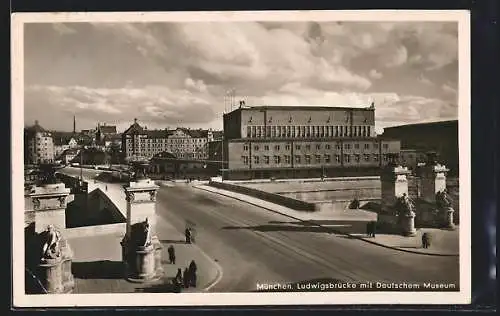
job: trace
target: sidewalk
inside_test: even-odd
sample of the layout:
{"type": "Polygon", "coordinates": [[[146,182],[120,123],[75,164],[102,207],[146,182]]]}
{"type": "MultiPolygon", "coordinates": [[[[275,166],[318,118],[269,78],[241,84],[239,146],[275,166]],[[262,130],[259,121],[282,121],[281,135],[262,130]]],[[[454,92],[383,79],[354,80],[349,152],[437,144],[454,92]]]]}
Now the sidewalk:
{"type": "Polygon", "coordinates": [[[417,236],[413,237],[406,237],[399,235],[380,234],[373,238],[369,238],[359,232],[364,230],[367,220],[362,216],[355,215],[347,210],[343,212],[334,211],[330,212],[304,212],[298,211],[276,204],[265,201],[246,195],[205,185],[199,185],[194,187],[207,191],[236,199],[268,210],[289,217],[293,219],[322,227],[328,228],[349,238],[354,238],[388,248],[417,254],[447,256],[458,256],[459,248],[459,229],[451,231],[436,229],[422,229],[417,231],[417,236]],[[421,234],[424,232],[430,232],[432,236],[432,241],[431,248],[425,249],[421,248],[421,234]]]}
{"type": "Polygon", "coordinates": [[[170,282],[177,272],[177,268],[183,269],[188,266],[191,260],[195,260],[198,268],[198,283],[195,289],[187,289],[182,292],[198,292],[207,290],[220,280],[222,273],[220,266],[210,258],[195,244],[185,244],[183,235],[171,225],[159,217],[156,228],[158,237],[163,246],[162,253],[163,268],[165,272],[163,278],[157,281],[146,284],[131,283],[123,279],[121,257],[121,241],[123,234],[111,234],[98,236],[70,238],[68,241],[74,253],[72,268],[75,280],[75,288],[74,293],[122,293],[145,292],[173,292],[170,282]],[[169,264],[167,248],[171,245],[175,246],[176,264],[169,264]]]}

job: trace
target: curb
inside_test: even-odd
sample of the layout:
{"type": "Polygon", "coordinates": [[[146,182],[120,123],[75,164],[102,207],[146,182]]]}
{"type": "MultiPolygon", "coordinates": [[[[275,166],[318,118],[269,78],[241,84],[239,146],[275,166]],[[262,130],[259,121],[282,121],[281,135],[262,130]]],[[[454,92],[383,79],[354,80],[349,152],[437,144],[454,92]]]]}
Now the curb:
{"type": "Polygon", "coordinates": [[[201,249],[202,248],[195,244],[193,244],[201,253],[202,255],[212,262],[212,264],[216,267],[217,273],[215,278],[204,287],[201,291],[206,292],[207,292],[212,288],[219,283],[223,276],[223,270],[219,263],[218,263],[201,249]]]}
{"type": "Polygon", "coordinates": [[[197,290],[198,291],[206,292],[210,290],[213,287],[222,279],[223,275],[223,270],[219,263],[217,262],[204,251],[200,246],[195,243],[191,243],[190,245],[198,250],[202,255],[204,257],[215,266],[217,272],[215,278],[207,284],[204,288],[197,290]]]}
{"type": "Polygon", "coordinates": [[[351,237],[351,238],[359,240],[389,249],[400,251],[408,253],[431,256],[452,257],[458,257],[459,254],[431,253],[427,253],[409,250],[397,247],[389,246],[384,244],[360,237],[347,233],[342,232],[327,226],[323,226],[314,222],[314,221],[300,219],[290,215],[282,213],[273,209],[254,203],[226,194],[220,192],[216,192],[203,188],[200,186],[195,185],[194,187],[198,189],[235,199],[242,202],[265,209],[272,212],[285,216],[298,221],[314,225],[315,226],[327,229],[335,233],[351,237]]]}

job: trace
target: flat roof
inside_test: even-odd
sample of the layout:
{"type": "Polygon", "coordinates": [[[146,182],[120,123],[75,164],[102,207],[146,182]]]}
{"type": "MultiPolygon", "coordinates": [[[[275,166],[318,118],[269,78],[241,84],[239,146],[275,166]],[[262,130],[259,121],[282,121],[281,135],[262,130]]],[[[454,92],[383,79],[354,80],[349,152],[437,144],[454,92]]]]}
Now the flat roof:
{"type": "Polygon", "coordinates": [[[303,141],[316,142],[341,141],[362,141],[366,142],[389,141],[400,141],[399,139],[382,137],[378,136],[379,137],[333,137],[327,138],[329,137],[321,138],[292,138],[294,137],[286,138],[239,138],[224,140],[224,142],[288,142],[292,141],[297,142],[303,141]]]}
{"type": "Polygon", "coordinates": [[[308,106],[300,105],[295,106],[291,105],[287,106],[275,106],[264,105],[260,106],[245,106],[236,109],[228,113],[231,113],[240,110],[307,110],[311,111],[340,110],[358,110],[373,111],[376,109],[369,105],[362,107],[355,107],[333,106],[318,106],[312,105],[308,106]]]}

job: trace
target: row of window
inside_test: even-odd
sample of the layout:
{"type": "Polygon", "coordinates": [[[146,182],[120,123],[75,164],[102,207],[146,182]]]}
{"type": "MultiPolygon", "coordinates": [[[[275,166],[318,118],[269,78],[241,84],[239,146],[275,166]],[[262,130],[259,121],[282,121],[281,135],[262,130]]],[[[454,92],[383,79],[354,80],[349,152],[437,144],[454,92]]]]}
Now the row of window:
{"type": "Polygon", "coordinates": [[[296,137],[300,138],[321,137],[370,137],[372,131],[371,126],[247,126],[247,137],[252,138],[275,137],[296,137]]]}
{"type": "MultiPolygon", "coordinates": [[[[376,154],[371,155],[369,154],[359,155],[361,154],[343,154],[343,162],[346,163],[354,162],[358,163],[362,161],[367,162],[378,162],[380,159],[380,155],[376,154]]],[[[309,155],[302,156],[300,155],[294,155],[294,162],[297,164],[305,163],[306,164],[311,164],[313,156],[309,155]]],[[[331,155],[314,155],[314,163],[318,164],[321,163],[331,163],[331,155]]],[[[282,161],[286,164],[291,164],[291,156],[287,155],[283,156],[284,161],[281,156],[275,155],[273,158],[274,164],[278,164],[282,163],[282,161]]],[[[253,164],[260,164],[261,162],[264,164],[270,164],[271,158],[270,156],[263,156],[261,161],[261,156],[253,156],[253,164]]],[[[242,156],[243,164],[248,165],[251,159],[247,156],[242,156]]],[[[337,163],[341,163],[341,155],[334,155],[335,161],[337,163]]],[[[384,154],[383,159],[384,161],[388,161],[388,156],[384,154]]]]}
{"type": "MultiPolygon", "coordinates": [[[[145,142],[154,143],[192,143],[190,142],[199,143],[203,143],[208,141],[211,139],[203,138],[185,138],[181,139],[177,138],[141,138],[140,141],[142,143],[147,143],[145,142]]],[[[126,142],[131,143],[133,139],[127,138],[126,142]]]]}
{"type": "MultiPolygon", "coordinates": [[[[345,142],[344,147],[345,150],[350,150],[353,146],[355,150],[360,148],[360,143],[351,144],[345,142]]],[[[331,144],[324,144],[324,149],[328,150],[332,148],[331,144]]],[[[363,148],[367,150],[370,149],[370,143],[365,143],[363,148]]],[[[279,151],[282,147],[279,145],[274,145],[274,150],[279,151]]],[[[373,143],[373,149],[379,149],[379,143],[373,143]]],[[[297,150],[301,150],[302,145],[296,143],[295,148],[297,150]]],[[[307,144],[303,146],[307,150],[311,150],[311,144],[307,144]]],[[[322,147],[320,143],[315,145],[316,150],[321,150],[322,147]]],[[[263,145],[263,150],[270,150],[270,145],[263,145]]],[[[336,150],[341,150],[341,146],[338,142],[335,146],[336,150]]],[[[244,145],[243,147],[244,151],[249,151],[249,145],[244,145]]],[[[257,151],[260,149],[260,145],[254,145],[253,149],[257,151]]],[[[390,145],[386,143],[382,145],[384,149],[388,149],[390,145]]],[[[284,146],[286,150],[290,150],[292,146],[288,144],[284,146]]]]}

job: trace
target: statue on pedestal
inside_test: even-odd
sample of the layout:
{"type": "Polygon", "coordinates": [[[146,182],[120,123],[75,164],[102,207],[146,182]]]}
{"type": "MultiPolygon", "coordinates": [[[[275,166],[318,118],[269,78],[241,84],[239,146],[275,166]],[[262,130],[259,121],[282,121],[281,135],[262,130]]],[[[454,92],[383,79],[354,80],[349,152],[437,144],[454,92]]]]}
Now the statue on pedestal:
{"type": "Polygon", "coordinates": [[[147,170],[149,166],[149,162],[146,160],[135,161],[131,162],[131,164],[133,175],[134,180],[140,180],[147,179],[147,170]]]}
{"type": "Polygon", "coordinates": [[[131,227],[131,244],[134,248],[143,247],[145,248],[151,245],[151,226],[150,226],[148,218],[143,222],[137,223],[131,227]]]}
{"type": "Polygon", "coordinates": [[[448,208],[451,207],[452,203],[452,199],[451,198],[448,194],[446,189],[443,190],[436,193],[436,206],[438,210],[443,210],[448,208]]]}
{"type": "Polygon", "coordinates": [[[59,230],[58,232],[53,225],[48,225],[47,230],[41,233],[42,243],[42,250],[41,261],[46,261],[52,259],[57,259],[61,257],[61,249],[60,245],[61,237],[59,230]]]}
{"type": "Polygon", "coordinates": [[[57,184],[59,182],[55,174],[58,170],[62,168],[62,166],[54,164],[43,164],[39,166],[40,174],[40,178],[39,180],[41,185],[53,184],[57,184]]]}
{"type": "Polygon", "coordinates": [[[394,208],[398,217],[398,221],[404,236],[416,236],[415,221],[415,204],[407,194],[403,192],[403,195],[397,198],[394,208]]]}
{"type": "Polygon", "coordinates": [[[123,258],[125,265],[125,271],[127,280],[134,282],[148,282],[161,276],[161,247],[155,247],[152,235],[152,229],[147,217],[144,222],[137,223],[131,226],[130,238],[125,237],[122,242],[123,258]]]}
{"type": "Polygon", "coordinates": [[[398,216],[414,216],[415,214],[415,205],[411,198],[405,193],[403,193],[403,195],[397,198],[395,206],[395,209],[398,216]]]}
{"type": "Polygon", "coordinates": [[[442,220],[442,224],[444,228],[453,229],[455,228],[453,219],[453,215],[454,211],[452,207],[452,199],[448,194],[446,189],[444,189],[436,193],[436,215],[440,215],[442,220]]]}

